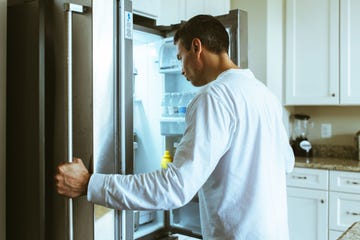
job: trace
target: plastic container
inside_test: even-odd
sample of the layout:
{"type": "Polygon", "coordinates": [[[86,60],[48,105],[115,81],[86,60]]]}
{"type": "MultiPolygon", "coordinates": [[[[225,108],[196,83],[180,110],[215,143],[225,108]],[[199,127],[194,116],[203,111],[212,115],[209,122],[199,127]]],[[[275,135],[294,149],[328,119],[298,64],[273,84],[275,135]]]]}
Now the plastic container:
{"type": "Polygon", "coordinates": [[[161,161],[161,167],[165,169],[166,169],[169,162],[172,162],[172,158],[170,154],[170,151],[166,150],[164,153],[163,157],[161,161]]]}

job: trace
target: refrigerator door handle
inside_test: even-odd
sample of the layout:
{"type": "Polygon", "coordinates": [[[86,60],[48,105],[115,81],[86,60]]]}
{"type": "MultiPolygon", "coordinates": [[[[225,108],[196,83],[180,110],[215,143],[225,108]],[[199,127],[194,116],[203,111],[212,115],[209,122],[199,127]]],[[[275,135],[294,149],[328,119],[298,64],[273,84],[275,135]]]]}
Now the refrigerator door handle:
{"type": "MultiPolygon", "coordinates": [[[[67,54],[67,72],[66,76],[67,94],[67,136],[68,140],[67,153],[68,153],[67,160],[68,162],[72,162],[73,156],[73,117],[72,111],[73,113],[72,106],[73,106],[72,97],[73,97],[72,90],[73,81],[72,76],[72,13],[81,13],[79,14],[85,13],[88,9],[88,7],[76,4],[70,3],[64,3],[64,10],[67,15],[66,29],[67,35],[66,48],[67,54]]],[[[68,215],[68,240],[74,240],[73,217],[73,202],[71,198],[69,198],[67,207],[68,215]]]]}

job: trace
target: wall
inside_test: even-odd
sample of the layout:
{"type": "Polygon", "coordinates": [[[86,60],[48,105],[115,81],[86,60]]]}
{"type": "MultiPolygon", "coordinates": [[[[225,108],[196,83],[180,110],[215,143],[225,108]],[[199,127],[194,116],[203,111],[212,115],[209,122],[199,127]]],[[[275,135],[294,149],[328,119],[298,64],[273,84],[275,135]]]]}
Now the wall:
{"type": "Polygon", "coordinates": [[[6,77],[6,26],[7,0],[0,0],[0,240],[5,240],[5,209],[6,211],[5,202],[5,158],[6,160],[5,151],[5,105],[6,87],[5,83],[6,77]]]}
{"type": "MultiPolygon", "coordinates": [[[[248,43],[249,47],[248,51],[249,67],[254,73],[257,78],[266,84],[269,88],[278,98],[282,103],[284,98],[283,84],[284,80],[284,13],[284,0],[259,0],[255,1],[251,0],[231,0],[231,9],[239,8],[248,12],[248,43]]],[[[288,128],[289,111],[290,107],[289,108],[284,109],[284,122],[287,128],[288,128]]]]}
{"type": "Polygon", "coordinates": [[[265,83],[266,81],[266,39],[267,41],[266,32],[266,0],[231,0],[231,9],[239,9],[244,10],[248,12],[248,55],[249,67],[254,73],[256,77],[260,80],[265,83]]]}
{"type": "Polygon", "coordinates": [[[310,132],[309,138],[312,143],[319,144],[339,145],[346,146],[355,146],[354,138],[356,132],[360,130],[360,106],[343,106],[339,107],[331,106],[307,106],[305,107],[294,107],[293,113],[303,113],[309,115],[314,124],[314,125],[310,132]],[[321,123],[330,123],[332,126],[332,138],[321,138],[321,123]]]}

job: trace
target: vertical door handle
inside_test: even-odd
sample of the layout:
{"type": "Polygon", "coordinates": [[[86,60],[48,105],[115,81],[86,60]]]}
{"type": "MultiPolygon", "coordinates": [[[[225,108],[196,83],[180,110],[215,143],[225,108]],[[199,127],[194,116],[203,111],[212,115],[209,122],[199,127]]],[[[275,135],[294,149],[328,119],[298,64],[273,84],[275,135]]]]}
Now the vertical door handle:
{"type": "MultiPolygon", "coordinates": [[[[64,3],[64,9],[67,15],[66,26],[67,37],[66,44],[66,50],[67,60],[66,69],[67,73],[66,74],[67,96],[66,101],[67,99],[67,138],[68,142],[67,149],[67,161],[72,163],[73,155],[73,115],[72,104],[73,106],[72,98],[73,94],[72,93],[72,85],[73,81],[72,76],[72,13],[79,13],[81,14],[87,12],[87,7],[81,5],[70,3],[64,3]]],[[[73,202],[71,198],[69,198],[67,207],[68,215],[68,234],[69,240],[73,240],[74,236],[73,221],[73,202]]]]}

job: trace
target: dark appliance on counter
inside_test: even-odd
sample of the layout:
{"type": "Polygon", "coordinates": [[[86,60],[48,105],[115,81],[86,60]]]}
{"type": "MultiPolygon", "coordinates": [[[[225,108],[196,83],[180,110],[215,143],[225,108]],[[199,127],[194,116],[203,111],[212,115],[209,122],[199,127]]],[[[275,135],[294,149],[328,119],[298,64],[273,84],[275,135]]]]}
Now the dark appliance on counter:
{"type": "Polygon", "coordinates": [[[292,138],[290,139],[290,143],[294,152],[295,157],[296,156],[307,157],[312,157],[313,153],[312,148],[312,146],[309,140],[308,141],[309,130],[312,126],[312,122],[308,119],[311,117],[305,114],[293,114],[295,115],[291,115],[292,125],[292,138]]]}

